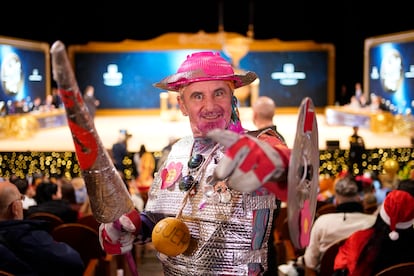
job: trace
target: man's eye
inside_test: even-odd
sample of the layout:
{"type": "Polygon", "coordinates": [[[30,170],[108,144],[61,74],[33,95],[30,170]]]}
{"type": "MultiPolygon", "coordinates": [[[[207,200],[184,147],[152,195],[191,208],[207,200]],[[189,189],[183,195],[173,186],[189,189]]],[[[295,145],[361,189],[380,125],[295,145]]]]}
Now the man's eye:
{"type": "Polygon", "coordinates": [[[224,91],[220,90],[218,91],[216,91],[215,94],[216,96],[220,96],[224,95],[224,91]]]}
{"type": "Polygon", "coordinates": [[[199,100],[203,98],[204,97],[200,94],[196,94],[192,97],[195,99],[199,100]]]}

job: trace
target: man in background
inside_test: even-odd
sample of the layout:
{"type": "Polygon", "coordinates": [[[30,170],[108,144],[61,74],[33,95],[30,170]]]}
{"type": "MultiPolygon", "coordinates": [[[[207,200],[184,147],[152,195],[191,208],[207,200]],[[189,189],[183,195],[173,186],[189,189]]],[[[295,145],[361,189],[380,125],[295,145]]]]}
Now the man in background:
{"type": "Polygon", "coordinates": [[[269,128],[276,132],[276,133],[282,141],[286,143],[284,138],[277,130],[277,126],[274,124],[273,119],[276,109],[276,105],[272,98],[265,96],[260,96],[254,103],[252,107],[253,114],[252,115],[252,120],[254,124],[257,128],[259,133],[269,128]]]}
{"type": "Polygon", "coordinates": [[[129,132],[125,129],[120,129],[122,130],[119,130],[118,140],[112,145],[112,155],[114,164],[116,168],[121,174],[122,177],[125,178],[124,174],[125,166],[123,162],[124,158],[128,155],[128,147],[127,143],[130,137],[132,137],[132,134],[128,133],[129,132]]]}
{"type": "Polygon", "coordinates": [[[363,138],[359,135],[358,130],[359,132],[359,128],[356,124],[354,127],[353,125],[353,133],[349,138],[349,144],[350,148],[349,153],[349,172],[353,174],[354,175],[361,175],[363,174],[362,165],[362,156],[365,151],[365,143],[363,138]]]}
{"type": "Polygon", "coordinates": [[[88,85],[85,89],[84,96],[84,101],[87,107],[92,118],[94,118],[98,107],[100,105],[100,101],[94,96],[95,89],[92,85],[88,85]]]}

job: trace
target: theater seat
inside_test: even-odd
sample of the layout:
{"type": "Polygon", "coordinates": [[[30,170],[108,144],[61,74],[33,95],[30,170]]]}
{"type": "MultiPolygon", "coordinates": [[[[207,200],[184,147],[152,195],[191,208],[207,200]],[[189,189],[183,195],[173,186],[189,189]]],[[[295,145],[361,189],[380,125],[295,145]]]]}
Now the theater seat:
{"type": "Polygon", "coordinates": [[[405,262],[407,263],[403,263],[392,266],[385,269],[376,274],[375,276],[396,276],[394,275],[401,276],[410,276],[414,275],[414,262],[405,262]]]}
{"type": "Polygon", "coordinates": [[[25,219],[34,219],[46,221],[49,223],[49,232],[52,232],[54,228],[64,223],[64,221],[59,217],[51,213],[43,212],[36,212],[31,214],[25,219]]]}
{"type": "Polygon", "coordinates": [[[95,265],[95,270],[97,275],[115,275],[117,267],[116,260],[112,255],[108,255],[102,249],[99,242],[99,234],[97,230],[89,226],[78,223],[65,223],[54,228],[51,234],[56,241],[65,242],[78,251],[87,268],[90,268],[91,262],[96,262],[98,259],[98,266],[95,265]]]}

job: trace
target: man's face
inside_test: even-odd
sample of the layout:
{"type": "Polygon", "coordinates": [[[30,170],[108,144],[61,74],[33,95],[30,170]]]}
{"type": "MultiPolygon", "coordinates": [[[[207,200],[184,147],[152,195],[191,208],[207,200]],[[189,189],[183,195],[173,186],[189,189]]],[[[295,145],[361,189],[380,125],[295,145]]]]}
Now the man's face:
{"type": "Polygon", "coordinates": [[[231,83],[227,81],[203,81],[193,83],[185,87],[178,98],[178,102],[183,115],[189,116],[190,124],[194,137],[204,137],[210,130],[218,128],[223,129],[227,128],[230,122],[232,111],[232,107],[231,105],[233,93],[231,87],[231,83]]]}

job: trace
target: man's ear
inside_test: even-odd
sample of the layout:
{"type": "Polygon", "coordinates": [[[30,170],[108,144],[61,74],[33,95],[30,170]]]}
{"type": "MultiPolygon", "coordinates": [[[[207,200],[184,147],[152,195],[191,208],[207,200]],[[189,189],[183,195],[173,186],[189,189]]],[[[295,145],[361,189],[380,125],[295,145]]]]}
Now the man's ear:
{"type": "Polygon", "coordinates": [[[11,215],[13,219],[21,219],[21,216],[22,214],[20,209],[23,207],[18,205],[20,204],[20,205],[22,204],[17,201],[15,201],[11,204],[10,209],[11,215]]]}
{"type": "Polygon", "coordinates": [[[179,107],[181,111],[184,116],[188,116],[188,113],[186,107],[181,98],[181,96],[177,96],[177,101],[179,105],[179,107]]]}

